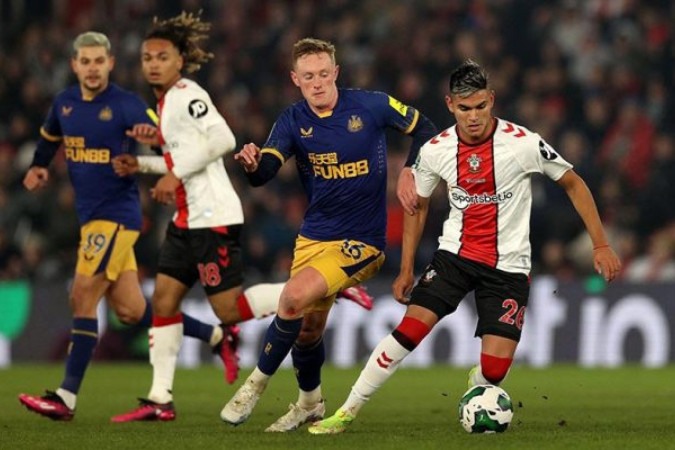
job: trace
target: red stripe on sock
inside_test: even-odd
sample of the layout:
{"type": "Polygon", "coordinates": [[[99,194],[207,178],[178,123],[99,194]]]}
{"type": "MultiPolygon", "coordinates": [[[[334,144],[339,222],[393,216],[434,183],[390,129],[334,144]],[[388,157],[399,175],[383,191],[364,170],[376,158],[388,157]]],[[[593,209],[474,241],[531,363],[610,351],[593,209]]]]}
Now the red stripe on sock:
{"type": "Polygon", "coordinates": [[[237,308],[242,321],[246,321],[253,318],[254,314],[250,306],[249,302],[244,293],[243,293],[238,296],[236,302],[237,308]]]}
{"type": "Polygon", "coordinates": [[[152,323],[152,327],[159,327],[172,325],[184,322],[183,321],[183,317],[181,312],[175,316],[169,317],[160,317],[153,314],[152,323]]]}
{"type": "Polygon", "coordinates": [[[405,316],[396,329],[399,332],[409,339],[415,346],[419,344],[429,332],[431,329],[427,324],[417,319],[411,317],[405,316]]]}
{"type": "Polygon", "coordinates": [[[481,354],[481,368],[484,378],[492,384],[498,384],[504,379],[512,363],[512,358],[502,358],[482,353],[481,354]]]}

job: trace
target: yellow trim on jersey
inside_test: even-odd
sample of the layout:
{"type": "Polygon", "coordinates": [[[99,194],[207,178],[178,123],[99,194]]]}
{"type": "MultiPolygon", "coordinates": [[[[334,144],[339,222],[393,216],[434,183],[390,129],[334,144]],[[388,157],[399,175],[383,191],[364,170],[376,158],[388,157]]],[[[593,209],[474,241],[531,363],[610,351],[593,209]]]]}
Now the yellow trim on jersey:
{"type": "Polygon", "coordinates": [[[277,149],[273,148],[266,147],[261,150],[261,154],[265,154],[266,153],[271,154],[277,157],[282,163],[282,164],[286,162],[284,157],[277,149]]]}
{"type": "Polygon", "coordinates": [[[316,114],[320,118],[324,118],[332,116],[333,112],[333,110],[332,110],[316,114]]]}
{"type": "Polygon", "coordinates": [[[157,115],[153,109],[149,108],[147,108],[146,111],[146,113],[157,126],[159,119],[157,115]]]}
{"type": "Polygon", "coordinates": [[[49,134],[42,126],[40,129],[40,135],[45,139],[51,142],[59,142],[64,138],[61,136],[57,136],[49,134]]]}
{"type": "Polygon", "coordinates": [[[138,231],[125,229],[123,225],[115,222],[100,220],[96,220],[85,223],[81,228],[76,273],[92,277],[99,273],[105,272],[106,278],[111,281],[116,281],[121,273],[127,271],[137,271],[137,266],[133,247],[139,235],[138,231]]]}
{"type": "Polygon", "coordinates": [[[83,335],[92,337],[96,338],[98,337],[97,333],[93,332],[85,331],[84,330],[72,329],[71,332],[71,334],[83,335]]]}
{"type": "Polygon", "coordinates": [[[410,126],[405,130],[404,131],[405,134],[409,134],[415,127],[416,126],[419,119],[419,111],[415,110],[413,120],[410,126]]]}

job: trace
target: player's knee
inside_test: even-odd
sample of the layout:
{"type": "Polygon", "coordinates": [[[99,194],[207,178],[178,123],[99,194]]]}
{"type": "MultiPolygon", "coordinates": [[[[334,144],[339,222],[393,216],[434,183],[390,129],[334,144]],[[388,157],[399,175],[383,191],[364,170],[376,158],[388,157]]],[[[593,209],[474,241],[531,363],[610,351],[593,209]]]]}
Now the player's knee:
{"type": "Polygon", "coordinates": [[[132,325],[137,324],[141,320],[142,314],[138,313],[132,309],[127,307],[118,307],[114,310],[117,317],[122,324],[128,325],[132,325]]]}
{"type": "Polygon", "coordinates": [[[279,313],[285,318],[294,318],[300,316],[303,308],[308,302],[303,291],[300,289],[287,286],[283,290],[279,303],[279,313]]]}
{"type": "Polygon", "coordinates": [[[501,358],[483,353],[481,355],[481,370],[484,378],[489,382],[497,386],[506,376],[512,363],[512,358],[501,358]]]}

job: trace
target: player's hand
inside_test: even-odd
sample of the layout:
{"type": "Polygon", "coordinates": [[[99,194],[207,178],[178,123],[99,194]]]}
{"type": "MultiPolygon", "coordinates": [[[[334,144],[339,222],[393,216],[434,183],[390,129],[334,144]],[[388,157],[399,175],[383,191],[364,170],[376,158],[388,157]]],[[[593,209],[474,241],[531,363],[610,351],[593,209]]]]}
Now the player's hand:
{"type": "Polygon", "coordinates": [[[234,155],[234,159],[239,162],[246,172],[253,172],[257,170],[260,161],[262,157],[262,155],[259,147],[253,143],[249,143],[244,145],[240,151],[234,155]]]}
{"type": "Polygon", "coordinates": [[[158,202],[164,204],[171,204],[175,202],[175,193],[181,182],[172,172],[169,172],[160,178],[153,189],[150,191],[153,199],[158,202]]]}
{"type": "Polygon", "coordinates": [[[414,281],[414,276],[412,272],[401,272],[394,281],[392,285],[392,289],[393,295],[396,301],[402,304],[408,304],[409,300],[409,295],[413,287],[414,281]]]}
{"type": "Polygon", "coordinates": [[[24,178],[23,184],[27,190],[32,191],[45,187],[48,181],[49,177],[49,173],[47,168],[34,166],[29,169],[24,178]]]}
{"type": "Polygon", "coordinates": [[[593,250],[593,257],[594,267],[597,273],[604,277],[605,281],[609,282],[615,279],[620,272],[622,266],[619,258],[610,246],[602,246],[593,250]]]}
{"type": "Polygon", "coordinates": [[[113,169],[116,174],[121,177],[132,175],[138,172],[139,169],[138,158],[130,154],[122,154],[113,158],[111,164],[112,162],[113,169]]]}
{"type": "Polygon", "coordinates": [[[152,146],[158,146],[160,145],[158,132],[157,127],[149,124],[135,124],[131,130],[127,130],[126,133],[127,136],[131,137],[140,143],[145,144],[152,146]]]}
{"type": "Polygon", "coordinates": [[[414,176],[410,167],[404,167],[400,173],[397,184],[397,196],[405,212],[410,215],[414,215],[417,211],[418,205],[418,200],[414,176]]]}

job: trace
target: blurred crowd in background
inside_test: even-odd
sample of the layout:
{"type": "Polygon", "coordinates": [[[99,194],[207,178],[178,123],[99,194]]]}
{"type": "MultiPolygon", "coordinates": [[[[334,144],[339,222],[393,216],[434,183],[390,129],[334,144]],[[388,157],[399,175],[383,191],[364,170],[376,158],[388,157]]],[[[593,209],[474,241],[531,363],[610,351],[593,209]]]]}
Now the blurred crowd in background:
{"type": "MultiPolygon", "coordinates": [[[[0,279],[28,278],[37,282],[72,275],[79,236],[73,196],[62,154],[52,163],[49,189],[36,194],[26,192],[21,183],[32,158],[40,127],[55,94],[76,80],[70,71],[71,43],[76,34],[90,29],[107,33],[117,60],[111,80],[142,95],[151,106],[156,103],[140,72],[139,45],[154,16],[166,19],[183,11],[199,12],[214,26],[206,46],[216,57],[193,77],[206,88],[235,134],[239,146],[250,141],[262,146],[277,114],[302,97],[289,79],[292,43],[303,37],[313,36],[334,42],[341,70],[337,85],[381,90],[419,109],[442,130],[455,122],[443,103],[450,71],[468,56],[488,68],[496,95],[496,115],[538,132],[572,164],[593,192],[613,245],[624,261],[624,281],[675,281],[675,94],[675,4],[667,0],[417,0],[194,0],[36,0],[16,1],[0,0],[0,279]]],[[[229,153],[225,163],[244,204],[246,221],[244,244],[249,283],[260,280],[286,280],[294,241],[307,204],[292,163],[286,164],[274,181],[260,188],[250,188],[242,172],[229,153]]],[[[533,179],[534,199],[532,220],[533,274],[551,274],[570,281],[592,273],[592,247],[563,190],[542,176],[533,179]]],[[[145,175],[141,180],[145,224],[136,252],[142,276],[153,276],[158,248],[173,210],[150,201],[149,191],[156,179],[145,175]]],[[[395,196],[395,180],[408,152],[409,141],[393,135],[390,144],[389,222],[386,276],[398,272],[403,213],[395,196]]],[[[430,259],[448,209],[447,192],[441,187],[435,192],[426,232],[418,255],[420,263],[430,259]]]]}

